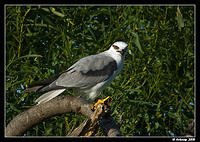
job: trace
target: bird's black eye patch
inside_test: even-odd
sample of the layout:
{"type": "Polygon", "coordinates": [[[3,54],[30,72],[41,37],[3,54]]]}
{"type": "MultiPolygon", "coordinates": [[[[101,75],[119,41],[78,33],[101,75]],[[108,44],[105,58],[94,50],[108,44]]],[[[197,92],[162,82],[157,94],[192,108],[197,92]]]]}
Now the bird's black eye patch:
{"type": "Polygon", "coordinates": [[[119,47],[115,45],[113,45],[114,50],[115,49],[119,49],[119,47]]]}

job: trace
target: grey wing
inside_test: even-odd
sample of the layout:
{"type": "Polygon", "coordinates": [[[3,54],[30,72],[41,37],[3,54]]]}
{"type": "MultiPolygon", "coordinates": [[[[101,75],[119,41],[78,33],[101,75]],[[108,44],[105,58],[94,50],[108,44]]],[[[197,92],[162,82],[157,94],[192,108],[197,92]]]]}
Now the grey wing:
{"type": "Polygon", "coordinates": [[[83,58],[70,67],[67,71],[61,74],[58,79],[54,82],[57,86],[68,87],[77,88],[75,87],[81,88],[85,88],[90,87],[96,85],[96,84],[106,80],[113,74],[116,69],[117,71],[117,64],[115,60],[111,57],[101,54],[96,54],[98,55],[93,55],[83,58]]]}

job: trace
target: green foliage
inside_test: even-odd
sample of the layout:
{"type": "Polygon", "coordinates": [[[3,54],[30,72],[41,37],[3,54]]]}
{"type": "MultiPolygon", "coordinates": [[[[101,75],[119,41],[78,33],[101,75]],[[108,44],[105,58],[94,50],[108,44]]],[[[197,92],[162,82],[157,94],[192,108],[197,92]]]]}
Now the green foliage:
{"type": "MultiPolygon", "coordinates": [[[[21,93],[22,90],[34,81],[40,81],[50,77],[66,69],[81,58],[89,55],[99,53],[109,48],[112,43],[118,40],[122,40],[128,43],[129,47],[129,53],[126,57],[123,70],[111,85],[105,89],[100,97],[104,98],[109,95],[113,99],[112,106],[112,115],[117,122],[122,114],[124,114],[122,124],[120,130],[124,136],[141,136],[146,135],[157,136],[184,135],[187,127],[191,119],[194,119],[194,7],[190,6],[100,6],[54,6],[50,7],[36,6],[7,6],[6,9],[6,124],[8,124],[16,115],[33,106],[36,98],[42,94],[30,93],[21,93]]],[[[38,135],[46,135],[57,136],[64,135],[72,129],[76,128],[85,118],[75,114],[65,114],[47,119],[26,132],[25,135],[29,136],[38,135]]],[[[71,90],[67,90],[63,95],[72,94],[71,90]]]]}

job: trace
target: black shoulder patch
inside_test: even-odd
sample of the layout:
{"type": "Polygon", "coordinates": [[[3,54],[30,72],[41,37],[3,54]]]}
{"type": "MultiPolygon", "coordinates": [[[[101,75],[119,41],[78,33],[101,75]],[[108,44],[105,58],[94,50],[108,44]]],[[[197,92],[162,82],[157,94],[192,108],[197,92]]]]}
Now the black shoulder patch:
{"type": "Polygon", "coordinates": [[[112,75],[113,74],[116,69],[117,71],[117,64],[115,60],[111,61],[113,62],[109,62],[109,64],[108,64],[101,69],[99,70],[90,70],[87,72],[86,73],[82,71],[81,72],[82,75],[91,76],[108,76],[108,77],[112,75]]]}

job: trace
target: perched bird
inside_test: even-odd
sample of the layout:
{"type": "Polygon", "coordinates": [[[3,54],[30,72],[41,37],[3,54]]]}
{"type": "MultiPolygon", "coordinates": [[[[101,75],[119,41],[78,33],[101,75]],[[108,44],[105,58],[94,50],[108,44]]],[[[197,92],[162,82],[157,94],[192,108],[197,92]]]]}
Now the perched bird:
{"type": "Polygon", "coordinates": [[[68,88],[72,88],[75,92],[78,95],[82,97],[89,102],[93,102],[97,96],[101,93],[104,88],[111,83],[114,79],[120,72],[123,66],[124,58],[125,58],[125,54],[127,51],[128,46],[125,42],[119,41],[113,44],[109,49],[101,53],[95,55],[91,55],[83,58],[78,61],[70,67],[65,71],[59,74],[55,77],[50,79],[48,79],[40,83],[34,84],[28,88],[23,92],[41,92],[45,91],[46,93],[39,97],[36,101],[38,104],[46,102],[52,99],[57,96],[63,92],[68,88]]]}

